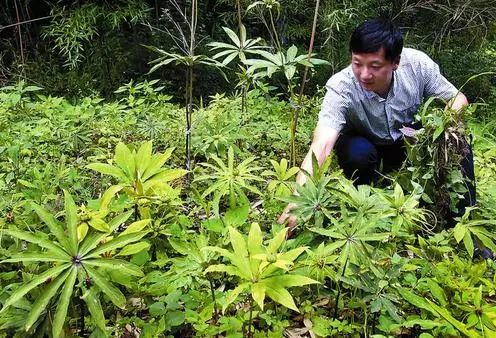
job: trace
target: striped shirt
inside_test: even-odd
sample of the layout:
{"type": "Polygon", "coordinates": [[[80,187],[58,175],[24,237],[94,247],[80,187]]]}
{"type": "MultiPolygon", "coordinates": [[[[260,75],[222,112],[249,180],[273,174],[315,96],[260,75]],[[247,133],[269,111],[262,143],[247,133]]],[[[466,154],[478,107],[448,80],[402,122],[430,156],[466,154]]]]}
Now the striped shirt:
{"type": "Polygon", "coordinates": [[[409,48],[404,48],[401,57],[399,67],[393,73],[392,85],[387,98],[383,98],[371,91],[362,88],[352,72],[351,65],[331,77],[326,84],[327,92],[324,98],[319,115],[319,124],[326,125],[340,132],[351,130],[358,132],[378,145],[390,144],[402,137],[400,130],[403,126],[411,124],[414,120],[414,115],[425,97],[436,96],[448,101],[456,95],[457,90],[440,72],[438,65],[423,52],[409,48]]]}

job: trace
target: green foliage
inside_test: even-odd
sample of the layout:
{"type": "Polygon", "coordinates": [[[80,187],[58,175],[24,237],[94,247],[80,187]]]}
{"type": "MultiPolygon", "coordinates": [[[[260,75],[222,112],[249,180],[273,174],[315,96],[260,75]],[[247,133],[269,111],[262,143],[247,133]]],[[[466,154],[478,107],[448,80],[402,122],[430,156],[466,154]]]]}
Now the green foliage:
{"type": "Polygon", "coordinates": [[[250,183],[263,180],[252,173],[262,168],[249,165],[256,159],[254,157],[250,157],[238,164],[235,163],[234,149],[230,147],[228,151],[227,165],[215,155],[211,157],[217,165],[207,163],[203,163],[203,166],[212,170],[212,173],[201,175],[195,178],[195,182],[206,181],[214,181],[202,194],[203,198],[213,193],[214,208],[217,214],[219,209],[219,203],[222,197],[228,196],[229,206],[233,207],[239,204],[245,204],[248,200],[245,191],[260,195],[262,195],[258,188],[250,183]]]}
{"type": "Polygon", "coordinates": [[[33,209],[50,230],[50,238],[45,238],[41,235],[13,228],[3,231],[4,234],[39,246],[43,251],[31,251],[14,254],[8,259],[3,260],[2,264],[24,262],[53,263],[36,276],[19,286],[4,302],[1,312],[6,311],[10,306],[14,306],[28,293],[43,283],[47,284],[36,300],[32,305],[25,324],[25,330],[29,332],[40,316],[46,309],[52,299],[59,293],[52,324],[52,336],[59,336],[64,326],[69,305],[74,297],[73,294],[78,280],[81,285],[86,285],[87,290],[82,290],[84,299],[95,323],[102,332],[106,331],[104,315],[98,294],[101,290],[117,307],[124,308],[126,299],[122,292],[105,277],[103,270],[116,270],[134,276],[143,276],[142,271],[136,266],[126,261],[108,257],[117,250],[131,243],[139,241],[147,233],[143,231],[129,231],[113,238],[102,245],[101,241],[106,239],[110,233],[130,216],[125,214],[116,217],[109,224],[108,232],[93,232],[85,238],[78,238],[77,228],[79,223],[77,207],[69,193],[65,192],[65,224],[63,224],[45,209],[37,204],[33,204],[33,209]],[[106,254],[108,258],[101,258],[106,254]]]}
{"type": "Polygon", "coordinates": [[[273,239],[268,241],[267,245],[263,246],[263,234],[257,223],[252,223],[248,236],[246,240],[235,228],[229,227],[230,241],[233,251],[217,247],[208,247],[207,249],[217,253],[229,260],[231,264],[224,264],[210,265],[204,273],[217,272],[224,272],[230,275],[238,277],[242,282],[226,296],[226,302],[223,307],[223,312],[242,293],[248,290],[251,294],[252,298],[263,311],[264,301],[267,296],[276,302],[295,311],[299,312],[292,296],[286,289],[290,287],[301,286],[318,282],[304,276],[288,273],[295,260],[305,251],[305,247],[298,248],[284,252],[279,251],[285,240],[287,229],[283,229],[276,234],[273,239]]]}

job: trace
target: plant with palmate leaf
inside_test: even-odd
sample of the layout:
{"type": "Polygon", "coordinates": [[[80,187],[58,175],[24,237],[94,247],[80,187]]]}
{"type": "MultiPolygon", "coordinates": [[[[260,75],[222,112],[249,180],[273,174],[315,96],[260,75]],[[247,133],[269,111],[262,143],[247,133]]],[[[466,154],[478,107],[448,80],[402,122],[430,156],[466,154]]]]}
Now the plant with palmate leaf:
{"type": "MultiPolygon", "coordinates": [[[[188,19],[187,13],[176,0],[170,0],[170,3],[182,20],[182,24],[176,21],[170,10],[164,10],[164,15],[174,27],[176,32],[174,33],[167,29],[161,32],[167,34],[171,39],[180,53],[172,53],[153,46],[145,46],[158,54],[158,58],[150,62],[153,66],[149,73],[153,72],[162,67],[171,64],[179,65],[185,67],[186,71],[184,91],[185,103],[185,155],[186,153],[185,166],[186,170],[190,171],[192,167],[191,148],[191,132],[193,107],[194,67],[200,65],[214,66],[220,70],[224,65],[205,55],[197,55],[196,51],[198,44],[196,37],[196,31],[198,24],[198,0],[191,0],[191,15],[188,19]]],[[[189,185],[189,174],[186,178],[189,185]]]]}
{"type": "MultiPolygon", "coordinates": [[[[70,194],[64,190],[65,200],[65,224],[60,222],[55,216],[37,204],[33,204],[33,208],[42,221],[48,226],[50,233],[48,238],[37,234],[12,228],[1,231],[6,235],[34,244],[45,250],[36,252],[26,252],[13,255],[0,263],[33,262],[39,262],[50,263],[51,266],[30,280],[25,282],[21,286],[11,293],[9,298],[4,302],[1,313],[18,302],[33,289],[42,284],[46,284],[32,306],[26,321],[25,328],[29,332],[45,310],[50,314],[52,306],[57,306],[53,315],[52,332],[53,337],[61,337],[69,305],[73,297],[78,280],[81,285],[86,285],[87,289],[81,289],[82,298],[85,302],[95,324],[101,331],[105,332],[105,318],[98,295],[100,291],[110,299],[114,305],[120,308],[125,308],[126,298],[119,289],[108,280],[103,270],[113,270],[133,276],[141,277],[143,274],[139,267],[124,260],[108,257],[113,253],[124,256],[132,252],[133,243],[140,241],[147,232],[140,229],[144,228],[138,224],[130,225],[127,230],[115,237],[109,237],[109,233],[92,231],[83,239],[78,239],[77,229],[79,221],[76,204],[70,194]],[[59,298],[51,303],[54,297],[59,298]],[[115,251],[124,248],[119,252],[115,251]]],[[[109,230],[113,231],[130,217],[130,212],[117,216],[109,222],[109,230]]]]}
{"type": "Polygon", "coordinates": [[[286,288],[302,286],[319,282],[305,276],[294,274],[290,272],[295,260],[305,251],[307,247],[300,247],[281,253],[281,247],[285,242],[287,227],[281,230],[275,234],[274,238],[268,241],[267,245],[263,245],[263,233],[257,223],[252,223],[247,239],[233,227],[228,227],[229,235],[232,251],[218,247],[206,247],[205,250],[217,252],[231,263],[212,265],[206,269],[204,273],[223,272],[240,279],[240,284],[234,289],[228,292],[223,308],[223,312],[242,293],[247,292],[251,295],[250,304],[250,315],[249,332],[251,332],[251,323],[254,300],[263,311],[266,296],[280,304],[295,311],[299,312],[293,298],[286,288]]]}
{"type": "Polygon", "coordinates": [[[152,154],[152,140],[144,143],[136,150],[132,150],[120,141],[115,148],[115,154],[113,159],[115,164],[101,163],[91,163],[87,167],[103,174],[109,175],[113,177],[117,180],[118,184],[109,188],[116,191],[122,190],[130,197],[134,200],[136,213],[135,218],[139,209],[142,215],[149,218],[150,214],[150,209],[145,205],[151,200],[157,199],[164,200],[174,200],[178,195],[178,191],[168,183],[183,176],[187,173],[184,169],[169,169],[163,167],[165,163],[170,157],[174,149],[170,148],[163,153],[152,154]]]}
{"type": "Polygon", "coordinates": [[[226,27],[222,27],[232,42],[231,44],[220,42],[214,42],[207,44],[214,50],[221,50],[211,58],[215,59],[224,58],[221,63],[226,66],[237,58],[241,61],[246,61],[246,54],[256,54],[268,47],[258,45],[262,38],[251,39],[247,39],[245,26],[241,24],[239,37],[234,31],[226,27]]]}
{"type": "Polygon", "coordinates": [[[272,177],[267,187],[268,192],[274,197],[280,197],[287,196],[291,195],[292,189],[290,181],[292,177],[296,175],[299,171],[299,167],[294,167],[288,168],[288,162],[286,159],[282,159],[278,164],[275,160],[270,160],[274,170],[266,170],[260,175],[265,176],[272,177]]]}
{"type": "Polygon", "coordinates": [[[377,232],[378,229],[383,228],[382,222],[386,221],[380,219],[382,215],[378,215],[373,218],[367,218],[362,215],[352,213],[342,206],[339,220],[331,218],[329,228],[313,227],[308,229],[314,232],[328,237],[333,240],[325,248],[331,252],[337,251],[339,257],[337,260],[344,274],[348,264],[350,263],[358,266],[369,263],[372,252],[376,249],[368,242],[381,242],[385,241],[390,237],[390,233],[382,232],[377,232]]]}
{"type": "Polygon", "coordinates": [[[496,221],[488,219],[479,219],[475,218],[477,207],[468,207],[463,216],[455,218],[457,222],[456,226],[452,229],[452,235],[459,244],[462,240],[465,247],[471,258],[474,254],[474,241],[476,241],[480,247],[485,247],[489,249],[493,252],[496,252],[496,235],[493,229],[496,225],[496,221]]]}
{"type": "Polygon", "coordinates": [[[227,195],[230,208],[242,204],[248,204],[249,202],[246,196],[245,191],[260,195],[262,194],[257,187],[250,183],[254,181],[263,181],[263,179],[252,173],[263,168],[256,166],[250,166],[255,159],[254,157],[250,157],[244,160],[240,163],[236,165],[233,146],[228,149],[228,154],[227,165],[215,155],[211,155],[211,159],[215,161],[217,165],[206,163],[202,163],[203,166],[212,170],[212,173],[201,175],[195,178],[194,182],[207,181],[212,182],[202,195],[202,199],[213,193],[213,209],[217,215],[219,211],[219,203],[222,197],[227,195]]]}
{"type": "MultiPolygon", "coordinates": [[[[428,215],[432,213],[427,210],[420,207],[419,205],[419,201],[423,193],[422,187],[415,182],[411,182],[415,189],[409,195],[405,196],[403,190],[399,184],[395,184],[393,194],[382,193],[381,196],[386,203],[388,208],[385,212],[392,221],[391,228],[391,235],[394,237],[401,233],[405,234],[412,233],[415,228],[422,227],[427,230],[429,225],[428,220],[428,215]]],[[[436,215],[431,215],[434,220],[436,215]]]]}
{"type": "MultiPolygon", "coordinates": [[[[213,48],[211,50],[221,50],[211,58],[216,59],[224,58],[221,63],[225,66],[228,66],[231,62],[237,58],[243,63],[246,59],[246,54],[256,54],[263,50],[266,47],[259,45],[261,38],[251,39],[247,39],[246,33],[246,29],[244,25],[240,25],[240,34],[238,37],[235,32],[226,27],[222,27],[232,42],[231,44],[220,42],[213,42],[207,45],[213,48]]],[[[239,65],[240,71],[236,73],[239,79],[237,86],[240,86],[242,90],[242,113],[246,112],[245,111],[247,99],[247,94],[251,81],[251,76],[247,76],[247,71],[244,65],[239,65]]]]}
{"type": "Polygon", "coordinates": [[[334,253],[334,249],[330,248],[323,243],[320,243],[318,247],[312,250],[306,250],[306,255],[299,263],[299,267],[304,274],[322,283],[324,282],[325,278],[330,278],[333,280],[337,280],[336,272],[333,265],[339,256],[334,253]]]}
{"type": "Polygon", "coordinates": [[[310,58],[305,54],[297,55],[298,51],[296,46],[292,45],[286,52],[279,51],[275,54],[265,51],[260,51],[256,54],[261,55],[262,59],[248,59],[243,62],[249,66],[247,70],[248,74],[253,74],[254,78],[272,77],[273,74],[277,72],[282,72],[287,80],[288,88],[288,92],[292,98],[293,97],[294,81],[298,66],[305,66],[313,68],[316,65],[321,65],[328,64],[327,61],[312,57],[316,54],[312,54],[310,58]]]}

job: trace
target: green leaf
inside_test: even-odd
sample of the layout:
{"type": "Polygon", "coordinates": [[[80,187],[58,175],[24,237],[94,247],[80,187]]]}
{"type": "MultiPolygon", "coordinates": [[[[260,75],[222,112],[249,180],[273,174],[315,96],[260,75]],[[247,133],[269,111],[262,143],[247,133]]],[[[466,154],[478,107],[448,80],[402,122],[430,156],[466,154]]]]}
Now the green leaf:
{"type": "Polygon", "coordinates": [[[259,306],[262,311],[263,311],[266,288],[264,284],[262,283],[254,283],[251,288],[251,292],[252,296],[255,301],[259,306]]]}
{"type": "Polygon", "coordinates": [[[137,233],[133,233],[115,238],[108,242],[91,251],[83,257],[86,258],[91,258],[99,256],[100,254],[120,248],[130,243],[138,241],[148,233],[146,232],[139,232],[137,233]]]}
{"type": "Polygon", "coordinates": [[[285,228],[281,230],[275,235],[273,239],[270,240],[268,245],[267,248],[267,252],[270,253],[276,253],[282,244],[285,242],[286,236],[288,229],[286,226],[285,228]]]}
{"type": "Polygon", "coordinates": [[[130,180],[129,179],[123,171],[119,168],[115,166],[109,164],[101,163],[94,163],[87,165],[87,168],[94,170],[100,173],[105,175],[109,175],[117,179],[118,181],[123,182],[127,182],[130,180]]]}
{"type": "Polygon", "coordinates": [[[151,219],[144,219],[146,220],[142,220],[131,223],[119,236],[119,237],[122,236],[129,234],[134,233],[141,231],[150,223],[151,219]]]}
{"type": "Polygon", "coordinates": [[[84,300],[87,305],[89,313],[91,314],[91,320],[95,323],[98,328],[104,332],[106,331],[105,323],[105,319],[102,307],[100,301],[99,297],[99,293],[95,287],[91,287],[90,289],[85,292],[81,298],[84,300]]]}
{"type": "Polygon", "coordinates": [[[142,176],[142,180],[145,181],[149,178],[157,174],[170,156],[174,150],[174,148],[169,148],[162,154],[158,154],[154,155],[148,166],[142,176]]]}
{"type": "Polygon", "coordinates": [[[138,151],[135,158],[135,165],[140,179],[142,177],[152,158],[152,141],[148,141],[143,143],[138,150],[138,151]]]}
{"type": "Polygon", "coordinates": [[[29,252],[31,253],[24,253],[12,255],[9,259],[3,260],[0,263],[26,262],[70,262],[70,258],[67,254],[63,255],[57,255],[56,253],[46,252],[39,252],[35,253],[29,252]]]}
{"type": "Polygon", "coordinates": [[[133,255],[149,248],[150,247],[150,243],[146,242],[138,242],[140,243],[136,243],[128,245],[122,248],[115,256],[126,256],[133,255]]]}
{"type": "Polygon", "coordinates": [[[249,286],[249,283],[243,283],[239,285],[238,285],[235,289],[231,290],[227,293],[226,299],[223,305],[222,309],[222,313],[225,313],[225,311],[229,305],[233,303],[239,295],[241,293],[246,290],[249,286]]]}
{"type": "Polygon", "coordinates": [[[65,208],[66,217],[66,221],[68,232],[70,252],[73,255],[77,254],[78,246],[77,228],[78,222],[77,207],[72,197],[67,190],[64,190],[65,208]]]}
{"type": "Polygon", "coordinates": [[[280,304],[284,306],[297,312],[299,312],[299,311],[294,302],[293,298],[289,292],[285,289],[281,287],[274,285],[270,285],[270,286],[264,283],[266,287],[266,293],[271,299],[280,304]]]}
{"type": "Polygon", "coordinates": [[[110,282],[98,272],[90,266],[85,266],[86,269],[91,279],[100,289],[103,293],[107,295],[114,305],[122,309],[125,307],[126,302],[126,298],[119,289],[110,282]]]}
{"type": "Polygon", "coordinates": [[[60,337],[66,317],[69,304],[72,297],[72,294],[77,275],[77,269],[74,265],[71,269],[70,274],[66,280],[59,299],[52,326],[52,333],[53,337],[60,337]]]}
{"type": "Polygon", "coordinates": [[[231,208],[226,212],[223,218],[225,223],[229,226],[238,227],[245,223],[247,219],[249,214],[250,206],[249,204],[245,204],[237,207],[231,208]]]}
{"type": "Polygon", "coordinates": [[[126,176],[130,178],[135,177],[135,169],[134,155],[128,147],[124,143],[120,142],[116,145],[115,151],[114,160],[117,165],[126,173],[126,176]]]}
{"type": "Polygon", "coordinates": [[[465,325],[457,320],[445,309],[439,306],[428,299],[426,299],[426,300],[433,309],[442,317],[452,325],[458,330],[466,335],[470,337],[479,337],[479,335],[474,331],[468,330],[465,325]]]}
{"type": "Polygon", "coordinates": [[[248,236],[248,246],[247,246],[249,254],[252,256],[263,252],[263,235],[259,226],[258,223],[252,223],[248,236]]]}
{"type": "Polygon", "coordinates": [[[111,258],[113,259],[95,259],[85,260],[84,263],[85,265],[96,266],[112,270],[118,270],[125,274],[140,277],[144,275],[140,268],[138,266],[127,261],[111,258]]]}
{"type": "Polygon", "coordinates": [[[64,249],[69,251],[70,247],[67,240],[67,236],[64,231],[61,223],[57,220],[56,220],[54,216],[45,209],[32,201],[31,205],[40,218],[49,228],[51,233],[56,237],[58,241],[64,248],[64,249]]]}
{"type": "Polygon", "coordinates": [[[434,297],[441,305],[442,306],[446,306],[447,304],[446,296],[443,289],[432,279],[429,277],[426,281],[429,290],[434,297]]]}
{"type": "Polygon", "coordinates": [[[107,189],[103,195],[101,199],[100,208],[98,208],[102,211],[108,209],[108,206],[117,193],[123,189],[123,187],[118,185],[113,185],[107,189]]]}
{"type": "Polygon", "coordinates": [[[46,282],[48,279],[52,279],[59,275],[63,271],[71,267],[71,264],[67,263],[69,264],[65,264],[58,266],[54,267],[35,277],[29,282],[24,284],[19,288],[12,293],[9,298],[5,301],[4,306],[0,312],[1,313],[11,305],[15,303],[19,300],[30,291],[34,288],[42,283],[46,282]]]}
{"type": "Polygon", "coordinates": [[[98,217],[92,217],[88,222],[89,225],[94,229],[101,232],[108,233],[111,231],[109,225],[102,219],[98,217]]]}
{"type": "Polygon", "coordinates": [[[53,297],[67,278],[72,270],[73,269],[69,269],[60,275],[54,280],[50,282],[50,283],[36,299],[28,316],[26,323],[26,331],[29,331],[31,327],[36,321],[39,317],[41,313],[45,310],[49,302],[53,297]]]}
{"type": "Polygon", "coordinates": [[[156,303],[151,304],[149,308],[149,312],[151,316],[155,317],[159,317],[166,314],[167,311],[165,306],[164,302],[154,302],[156,303]]]}
{"type": "Polygon", "coordinates": [[[288,274],[284,275],[265,278],[263,281],[272,285],[278,285],[282,287],[289,287],[302,286],[312,284],[321,284],[317,281],[312,279],[305,276],[299,275],[295,275],[288,274]]]}

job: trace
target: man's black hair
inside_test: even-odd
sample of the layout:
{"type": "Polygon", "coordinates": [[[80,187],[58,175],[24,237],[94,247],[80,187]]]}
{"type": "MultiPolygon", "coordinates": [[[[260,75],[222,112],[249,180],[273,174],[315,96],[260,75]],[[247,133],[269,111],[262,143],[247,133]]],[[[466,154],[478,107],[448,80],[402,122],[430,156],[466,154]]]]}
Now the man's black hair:
{"type": "Polygon", "coordinates": [[[375,19],[366,21],[356,28],[353,33],[350,40],[350,51],[355,54],[366,53],[373,53],[378,51],[382,48],[384,48],[386,60],[393,62],[400,56],[403,46],[403,37],[401,32],[398,27],[389,20],[381,19],[375,19]]]}

